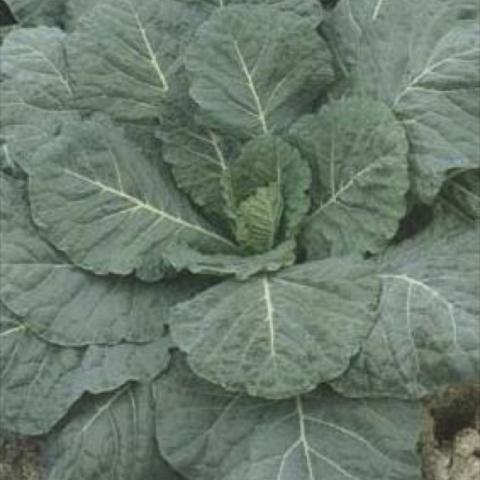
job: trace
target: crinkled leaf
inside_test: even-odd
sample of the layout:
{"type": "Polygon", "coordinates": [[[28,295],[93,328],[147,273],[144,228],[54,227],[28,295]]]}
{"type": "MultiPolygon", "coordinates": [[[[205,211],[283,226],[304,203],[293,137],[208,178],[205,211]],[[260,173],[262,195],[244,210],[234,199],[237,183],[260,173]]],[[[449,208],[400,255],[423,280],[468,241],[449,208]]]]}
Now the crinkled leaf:
{"type": "Polygon", "coordinates": [[[316,208],[306,221],[303,237],[309,258],[318,258],[355,253],[374,252],[381,250],[396,233],[399,222],[406,210],[405,194],[409,188],[407,161],[408,145],[403,127],[395,119],[389,109],[379,102],[365,98],[351,98],[332,103],[323,107],[317,115],[309,115],[299,120],[291,131],[301,151],[310,158],[315,178],[316,208]]]}
{"type": "Polygon", "coordinates": [[[412,167],[415,195],[425,202],[431,202],[439,190],[449,170],[457,168],[474,168],[479,166],[480,131],[480,70],[477,65],[480,52],[480,27],[478,23],[479,5],[477,0],[380,1],[364,0],[349,2],[345,0],[344,4],[343,21],[338,24],[348,32],[359,32],[346,34],[347,51],[353,55],[355,67],[353,77],[357,87],[380,98],[393,108],[395,113],[404,123],[410,144],[410,159],[412,167]]]}
{"type": "Polygon", "coordinates": [[[0,373],[2,380],[0,387],[0,394],[2,401],[2,414],[0,418],[0,427],[27,435],[35,435],[49,432],[55,423],[62,418],[73,403],[81,397],[84,392],[99,393],[112,390],[131,380],[146,381],[153,378],[166,368],[169,358],[170,339],[166,336],[148,344],[122,344],[115,346],[92,346],[84,348],[67,348],[55,346],[40,339],[30,332],[28,325],[8,310],[4,305],[0,304],[0,373]]]}
{"type": "Polygon", "coordinates": [[[79,122],[68,124],[59,137],[40,151],[32,168],[29,186],[34,219],[55,246],[66,253],[73,262],[85,269],[98,273],[128,274],[134,272],[142,279],[150,281],[161,278],[166,268],[164,253],[171,244],[184,242],[206,253],[227,253],[233,249],[232,244],[214,230],[192,210],[186,199],[180,195],[171,181],[165,168],[151,163],[122,135],[122,131],[105,122],[79,122]]]}
{"type": "Polygon", "coordinates": [[[3,0],[9,7],[15,18],[22,26],[31,27],[42,25],[59,26],[63,23],[66,0],[3,0]]]}
{"type": "Polygon", "coordinates": [[[206,121],[238,136],[249,137],[264,133],[284,130],[296,117],[310,108],[312,102],[334,78],[327,45],[317,34],[310,23],[298,16],[261,6],[239,6],[217,10],[205,24],[200,27],[198,35],[187,51],[186,64],[193,77],[191,95],[204,111],[206,121]]]}
{"type": "MultiPolygon", "coordinates": [[[[182,69],[181,53],[198,26],[207,18],[207,12],[201,2],[191,3],[173,0],[145,0],[141,2],[130,0],[100,0],[90,12],[81,19],[69,44],[69,56],[76,60],[70,65],[81,109],[104,111],[117,119],[136,120],[156,118],[164,104],[175,96],[179,85],[178,76],[182,69]]],[[[183,85],[180,91],[184,93],[183,85]]]]}
{"type": "Polygon", "coordinates": [[[196,377],[181,362],[176,362],[166,375],[154,382],[157,411],[157,437],[160,449],[165,458],[187,478],[193,480],[263,480],[267,479],[288,480],[308,480],[325,478],[329,480],[369,480],[381,478],[387,480],[419,480],[421,476],[416,446],[421,424],[422,411],[419,404],[392,400],[380,400],[358,401],[346,399],[323,387],[308,395],[278,402],[263,401],[245,396],[231,394],[196,377]]]}
{"type": "Polygon", "coordinates": [[[428,229],[412,239],[390,249],[381,260],[382,293],[378,320],[362,350],[347,373],[334,383],[334,387],[345,394],[353,396],[375,395],[410,397],[421,397],[450,384],[477,380],[480,374],[480,269],[479,230],[467,224],[462,224],[442,215],[428,229]]]}
{"type": "Polygon", "coordinates": [[[152,420],[154,407],[149,385],[134,385],[130,384],[113,393],[95,397],[89,396],[83,398],[74,408],[63,423],[54,431],[47,444],[47,453],[54,459],[49,472],[48,480],[97,480],[101,478],[113,478],[117,480],[181,480],[159,455],[155,440],[155,426],[152,420]]]}
{"type": "Polygon", "coordinates": [[[286,266],[290,266],[294,264],[296,259],[296,245],[294,241],[290,240],[282,243],[275,248],[262,254],[244,256],[236,255],[214,254],[208,255],[202,254],[186,246],[178,245],[172,248],[168,255],[169,261],[176,270],[182,270],[186,269],[193,273],[208,275],[223,276],[234,276],[240,280],[245,280],[258,273],[263,272],[272,272],[277,271],[286,266]]]}
{"type": "Polygon", "coordinates": [[[2,245],[0,263],[2,279],[0,283],[0,296],[7,306],[18,315],[27,318],[30,326],[38,335],[56,344],[76,346],[94,343],[114,344],[124,340],[135,342],[146,342],[160,336],[163,331],[169,307],[180,300],[184,300],[201,286],[198,282],[178,281],[156,285],[145,285],[133,279],[110,277],[97,277],[81,271],[55,250],[42,238],[30,220],[28,206],[24,197],[24,185],[21,181],[0,177],[0,240],[2,245]]]}
{"type": "Polygon", "coordinates": [[[474,219],[480,219],[480,170],[476,169],[458,173],[452,176],[445,185],[441,193],[440,199],[447,207],[461,215],[465,215],[469,218],[474,219]]]}
{"type": "MultiPolygon", "coordinates": [[[[256,195],[259,187],[268,187],[275,191],[274,196],[280,194],[283,202],[283,213],[281,229],[282,236],[288,238],[295,234],[298,226],[310,208],[309,190],[311,182],[311,174],[308,162],[301,157],[297,149],[280,138],[268,135],[263,135],[248,142],[243,148],[239,157],[230,167],[230,177],[233,205],[229,206],[235,221],[239,215],[238,209],[242,203],[256,195]],[[272,188],[272,184],[276,184],[277,188],[272,188]]],[[[258,210],[254,206],[252,211],[258,210]]]]}
{"type": "Polygon", "coordinates": [[[252,252],[261,253],[269,251],[274,247],[283,211],[283,200],[279,183],[272,183],[265,187],[259,187],[256,192],[238,205],[236,212],[236,238],[238,243],[247,250],[252,252]]]}
{"type": "Polygon", "coordinates": [[[173,307],[170,319],[170,327],[174,340],[188,355],[189,363],[197,374],[228,389],[246,391],[252,395],[270,398],[284,398],[311,390],[318,384],[341,375],[347,368],[351,357],[356,354],[374,324],[379,292],[379,280],[373,275],[370,267],[349,257],[309,263],[283,270],[273,275],[263,275],[244,282],[229,280],[207,290],[190,300],[173,307]]]}

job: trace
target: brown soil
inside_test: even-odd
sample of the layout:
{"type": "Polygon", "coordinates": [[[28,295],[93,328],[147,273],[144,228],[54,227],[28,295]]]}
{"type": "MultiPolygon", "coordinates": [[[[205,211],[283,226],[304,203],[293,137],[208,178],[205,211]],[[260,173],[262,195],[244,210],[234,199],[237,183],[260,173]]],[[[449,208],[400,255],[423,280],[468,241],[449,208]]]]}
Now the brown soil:
{"type": "Polygon", "coordinates": [[[44,477],[44,470],[41,463],[40,446],[32,440],[10,435],[0,436],[0,480],[42,480],[44,477]]]}
{"type": "Polygon", "coordinates": [[[427,405],[426,425],[422,438],[422,445],[424,476],[425,480],[480,480],[480,384],[461,387],[451,387],[442,395],[429,401],[427,405]]]}

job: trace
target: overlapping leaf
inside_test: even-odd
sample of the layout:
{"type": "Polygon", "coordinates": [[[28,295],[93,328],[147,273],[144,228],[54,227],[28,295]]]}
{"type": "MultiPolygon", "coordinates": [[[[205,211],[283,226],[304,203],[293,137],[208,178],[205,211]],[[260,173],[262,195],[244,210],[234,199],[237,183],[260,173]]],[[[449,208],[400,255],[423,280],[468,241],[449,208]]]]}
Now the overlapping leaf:
{"type": "Polygon", "coordinates": [[[314,185],[316,208],[305,223],[302,240],[311,259],[355,253],[377,252],[386,246],[388,241],[393,237],[406,210],[405,194],[409,188],[407,160],[408,145],[403,128],[395,119],[387,107],[376,101],[366,98],[350,98],[325,105],[317,115],[309,115],[299,120],[292,129],[292,135],[299,147],[310,160],[314,171],[314,185]]]}
{"type": "Polygon", "coordinates": [[[219,234],[194,212],[186,200],[180,195],[171,181],[165,168],[151,163],[110,122],[70,123],[58,138],[45,147],[37,156],[34,172],[30,179],[30,197],[34,219],[57,248],[66,252],[73,262],[85,269],[100,273],[128,274],[134,272],[140,278],[151,281],[161,278],[165,271],[165,252],[170,245],[183,242],[206,253],[228,253],[235,249],[230,241],[219,234]]]}
{"type": "Polygon", "coordinates": [[[9,311],[4,305],[0,303],[0,373],[1,377],[0,394],[2,401],[2,414],[0,418],[0,427],[26,435],[46,434],[66,413],[70,406],[86,392],[99,393],[117,388],[130,380],[146,381],[153,378],[166,368],[169,358],[170,341],[168,337],[160,338],[154,342],[142,345],[132,344],[122,344],[115,346],[92,346],[84,348],[64,348],[45,342],[34,335],[29,328],[28,319],[22,320],[9,311]]]}
{"type": "Polygon", "coordinates": [[[98,277],[86,273],[77,268],[42,239],[30,220],[23,181],[0,177],[0,237],[2,245],[0,263],[2,279],[0,286],[0,297],[13,312],[26,318],[36,333],[51,342],[63,345],[114,344],[124,340],[135,342],[147,342],[161,335],[166,321],[168,308],[175,303],[185,299],[200,288],[201,282],[183,282],[173,284],[145,285],[133,279],[98,277]]]}
{"type": "Polygon", "coordinates": [[[110,394],[84,397],[75,407],[63,423],[53,433],[47,445],[49,456],[54,458],[47,480],[96,480],[103,476],[121,480],[141,479],[146,480],[180,480],[179,476],[159,457],[155,440],[155,426],[152,421],[153,411],[153,404],[149,385],[137,385],[129,384],[110,394]]]}
{"type": "Polygon", "coordinates": [[[204,111],[208,122],[241,137],[251,137],[259,134],[284,130],[297,116],[310,108],[312,102],[320,93],[322,89],[334,79],[328,48],[308,21],[295,15],[260,6],[239,6],[217,10],[205,24],[201,26],[195,41],[191,43],[187,53],[186,64],[193,77],[191,95],[204,111]]]}
{"type": "Polygon", "coordinates": [[[337,8],[338,14],[334,15],[336,26],[335,30],[340,37],[339,48],[341,58],[348,57],[345,63],[355,64],[353,78],[357,88],[365,90],[386,102],[404,123],[410,143],[410,158],[412,167],[415,193],[422,201],[431,202],[439,190],[449,170],[457,168],[476,168],[479,164],[480,138],[478,134],[480,127],[480,108],[477,100],[480,93],[480,71],[477,66],[480,53],[480,28],[478,23],[479,5],[475,0],[428,0],[420,3],[413,0],[405,2],[364,0],[353,2],[344,0],[337,8]]]}
{"type": "Polygon", "coordinates": [[[424,232],[411,240],[390,249],[382,259],[380,267],[382,285],[379,318],[360,354],[354,361],[348,373],[333,384],[342,393],[354,396],[375,395],[411,397],[415,398],[429,394],[451,383],[475,381],[480,373],[480,253],[478,241],[479,229],[442,215],[424,232]]]}
{"type": "Polygon", "coordinates": [[[169,324],[175,341],[188,355],[189,364],[198,375],[233,390],[246,391],[253,395],[271,398],[284,398],[311,390],[319,383],[339,376],[345,371],[352,356],[356,354],[374,324],[379,291],[379,281],[373,276],[370,267],[348,257],[342,259],[331,259],[319,262],[312,262],[287,269],[273,275],[264,275],[252,278],[245,282],[226,281],[173,308],[169,324]]]}
{"type": "Polygon", "coordinates": [[[262,401],[245,396],[231,394],[197,378],[179,361],[168,374],[155,382],[155,396],[157,407],[157,437],[161,452],[174,467],[190,480],[262,480],[266,479],[289,480],[308,480],[324,478],[331,480],[370,480],[376,478],[392,480],[419,480],[421,476],[416,450],[421,414],[419,405],[396,401],[356,401],[345,399],[323,387],[310,394],[279,402],[262,401]]]}

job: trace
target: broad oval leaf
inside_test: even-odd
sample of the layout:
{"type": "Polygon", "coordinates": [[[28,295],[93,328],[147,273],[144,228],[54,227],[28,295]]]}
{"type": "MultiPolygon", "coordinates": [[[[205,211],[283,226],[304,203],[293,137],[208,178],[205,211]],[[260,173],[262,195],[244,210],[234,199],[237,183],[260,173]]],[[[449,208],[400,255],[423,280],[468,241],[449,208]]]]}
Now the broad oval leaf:
{"type": "Polygon", "coordinates": [[[133,279],[98,277],[81,271],[55,250],[41,237],[31,221],[25,197],[24,182],[0,176],[0,241],[2,245],[0,263],[2,279],[0,283],[0,297],[13,312],[28,319],[29,324],[36,334],[49,341],[60,345],[77,346],[92,344],[115,344],[124,340],[134,342],[146,342],[162,335],[170,305],[187,298],[200,287],[200,282],[177,281],[154,286],[143,284],[133,279]]]}
{"type": "Polygon", "coordinates": [[[290,268],[274,274],[254,277],[245,282],[230,280],[209,289],[190,300],[174,307],[169,321],[174,340],[188,355],[188,362],[198,375],[232,390],[246,391],[251,395],[272,398],[285,398],[314,389],[319,383],[338,377],[347,369],[351,357],[357,353],[374,324],[379,292],[379,280],[375,278],[370,267],[354,259],[348,257],[310,263],[290,268]]]}
{"type": "MultiPolygon", "coordinates": [[[[79,20],[68,46],[69,56],[75,59],[71,67],[79,108],[105,112],[120,120],[136,120],[155,119],[166,102],[175,97],[180,83],[179,74],[182,70],[182,51],[198,27],[208,16],[208,11],[202,3],[171,0],[144,0],[140,2],[133,0],[99,0],[90,12],[79,20]]],[[[179,91],[184,94],[183,83],[179,91]]]]}
{"type": "Polygon", "coordinates": [[[158,444],[164,457],[187,478],[193,480],[263,480],[267,479],[286,480],[309,480],[325,478],[332,480],[369,480],[381,478],[387,480],[417,480],[421,479],[420,462],[416,449],[421,422],[422,412],[420,404],[391,400],[356,401],[343,398],[324,387],[304,396],[278,402],[262,401],[246,396],[231,394],[195,376],[181,362],[175,362],[174,367],[153,383],[157,410],[156,419],[158,444]]]}
{"type": "Polygon", "coordinates": [[[92,346],[84,348],[64,348],[45,342],[34,335],[29,329],[28,322],[19,318],[9,311],[4,305],[0,303],[0,373],[2,380],[0,387],[0,396],[2,400],[2,414],[0,418],[0,428],[26,435],[37,435],[47,433],[66,413],[72,404],[80,398],[84,392],[98,393],[113,390],[129,381],[148,381],[155,377],[167,367],[171,342],[168,337],[160,338],[156,341],[148,344],[122,344],[115,346],[92,346]]]}
{"type": "Polygon", "coordinates": [[[382,291],[378,320],[359,356],[355,358],[348,372],[332,384],[343,394],[356,397],[369,396],[390,396],[417,398],[433,393],[450,384],[476,381],[480,373],[480,252],[478,244],[479,234],[478,227],[474,228],[440,215],[428,229],[412,239],[390,248],[382,259],[379,268],[382,281],[382,291]]]}
{"type": "Polygon", "coordinates": [[[117,480],[180,480],[179,476],[174,472],[158,454],[155,439],[155,426],[152,420],[154,407],[149,384],[139,385],[129,384],[115,392],[99,396],[86,396],[74,407],[65,420],[50,436],[47,445],[47,453],[52,460],[49,471],[48,480],[97,480],[101,478],[113,478],[117,480]]]}
{"type": "Polygon", "coordinates": [[[311,23],[295,15],[260,6],[235,6],[217,10],[208,21],[200,27],[198,35],[188,48],[185,64],[193,77],[191,95],[204,111],[207,122],[239,136],[247,137],[284,130],[301,114],[310,108],[311,103],[333,79],[333,72],[329,50],[325,43],[316,33],[311,23]]]}
{"type": "Polygon", "coordinates": [[[157,280],[165,274],[166,266],[165,252],[172,243],[183,242],[205,253],[230,253],[236,249],[229,240],[217,233],[193,211],[187,201],[179,194],[164,168],[149,161],[122,134],[122,130],[115,128],[108,122],[89,121],[68,124],[56,140],[51,142],[40,151],[32,168],[29,186],[33,218],[56,247],[65,252],[74,263],[83,268],[101,274],[112,273],[125,275],[134,272],[139,278],[149,281],[157,280]]]}
{"type": "Polygon", "coordinates": [[[317,115],[306,116],[296,123],[291,132],[297,145],[311,161],[314,177],[316,208],[304,223],[303,239],[309,258],[316,259],[330,256],[380,251],[395,234],[400,220],[406,212],[406,194],[409,187],[407,157],[408,145],[403,128],[387,107],[380,102],[366,98],[347,98],[324,106],[317,115]]]}

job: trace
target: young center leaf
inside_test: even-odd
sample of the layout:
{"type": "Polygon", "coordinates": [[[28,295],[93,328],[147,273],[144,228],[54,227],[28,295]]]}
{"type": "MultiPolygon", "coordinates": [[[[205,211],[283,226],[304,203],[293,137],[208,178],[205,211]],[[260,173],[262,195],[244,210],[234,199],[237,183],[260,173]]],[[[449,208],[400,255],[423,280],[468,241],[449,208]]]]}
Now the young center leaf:
{"type": "Polygon", "coordinates": [[[310,108],[312,102],[319,94],[321,90],[334,79],[328,47],[316,33],[310,22],[296,15],[263,6],[245,6],[229,7],[217,10],[205,24],[200,27],[197,37],[189,46],[186,57],[186,65],[192,76],[191,95],[203,110],[206,121],[240,137],[249,137],[284,130],[297,116],[310,108]]]}
{"type": "Polygon", "coordinates": [[[416,237],[401,244],[390,248],[380,260],[379,275],[382,281],[382,293],[379,310],[379,318],[360,354],[353,362],[349,372],[332,384],[341,392],[351,396],[394,396],[420,398],[453,383],[475,381],[480,373],[480,252],[478,244],[479,228],[440,213],[432,225],[416,237]]]}
{"type": "MultiPolygon", "coordinates": [[[[246,143],[243,147],[240,155],[230,167],[230,174],[231,196],[233,204],[229,206],[234,223],[237,219],[237,209],[248,200],[252,202],[259,188],[270,189],[270,199],[278,198],[275,203],[283,203],[279,217],[275,222],[281,238],[291,238],[296,234],[300,223],[310,208],[310,199],[309,192],[311,185],[311,172],[307,161],[302,157],[297,149],[278,137],[269,135],[262,135],[246,143]]],[[[259,211],[255,206],[250,210],[259,211]]],[[[242,211],[245,218],[245,206],[242,211]]],[[[263,194],[265,198],[266,190],[263,194]]]]}
{"type": "Polygon", "coordinates": [[[275,274],[254,277],[245,282],[228,280],[173,308],[169,324],[176,344],[188,354],[188,362],[198,375],[232,390],[246,391],[252,395],[270,398],[284,398],[311,390],[319,383],[336,378],[345,371],[352,356],[356,354],[374,324],[380,284],[369,266],[350,257],[309,263],[289,268],[275,274]]]}
{"type": "Polygon", "coordinates": [[[274,182],[264,187],[260,187],[249,197],[238,205],[236,212],[236,237],[239,244],[249,251],[260,253],[271,250],[275,245],[283,211],[283,200],[279,183],[274,182]]]}
{"type": "Polygon", "coordinates": [[[30,197],[34,219],[55,246],[66,253],[73,262],[85,269],[98,273],[128,274],[134,272],[142,279],[150,281],[160,279],[165,272],[166,260],[164,254],[170,244],[183,242],[206,253],[228,253],[235,250],[231,242],[208,225],[206,221],[199,217],[173,184],[165,168],[148,160],[131,142],[124,138],[122,131],[107,121],[88,121],[69,124],[58,138],[39,152],[34,171],[29,183],[30,197]]]}
{"type": "Polygon", "coordinates": [[[315,208],[306,220],[302,236],[309,258],[314,259],[337,255],[380,251],[396,233],[400,219],[404,216],[406,209],[405,195],[409,187],[407,160],[408,145],[403,128],[385,105],[375,100],[354,97],[333,102],[325,106],[315,115],[308,115],[300,119],[291,130],[292,138],[306,157],[310,159],[313,171],[315,192],[315,208]]]}
{"type": "Polygon", "coordinates": [[[155,424],[151,421],[154,407],[149,384],[142,385],[128,384],[113,393],[96,396],[85,396],[71,411],[64,422],[55,429],[47,444],[47,452],[53,460],[47,480],[96,480],[103,477],[118,480],[140,479],[145,480],[182,480],[158,455],[155,439],[155,424]]]}
{"type": "Polygon", "coordinates": [[[238,394],[233,394],[200,379],[191,373],[179,357],[168,374],[154,381],[154,395],[157,408],[157,437],[160,450],[167,460],[189,480],[262,480],[266,479],[287,480],[308,480],[326,478],[330,480],[370,480],[378,478],[393,480],[419,480],[421,476],[416,448],[421,422],[421,409],[418,404],[392,400],[370,400],[361,402],[343,398],[324,387],[304,396],[276,402],[261,400],[238,394]]]}

